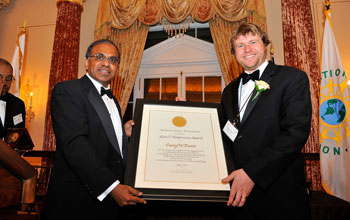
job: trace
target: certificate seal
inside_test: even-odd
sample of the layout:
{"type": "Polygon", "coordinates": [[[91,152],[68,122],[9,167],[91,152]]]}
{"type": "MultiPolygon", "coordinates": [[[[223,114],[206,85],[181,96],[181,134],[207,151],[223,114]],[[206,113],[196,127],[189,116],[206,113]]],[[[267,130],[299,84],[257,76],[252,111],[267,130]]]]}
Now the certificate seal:
{"type": "Polygon", "coordinates": [[[181,116],[177,116],[173,118],[172,123],[177,127],[182,127],[186,125],[186,123],[187,123],[185,118],[181,116]]]}

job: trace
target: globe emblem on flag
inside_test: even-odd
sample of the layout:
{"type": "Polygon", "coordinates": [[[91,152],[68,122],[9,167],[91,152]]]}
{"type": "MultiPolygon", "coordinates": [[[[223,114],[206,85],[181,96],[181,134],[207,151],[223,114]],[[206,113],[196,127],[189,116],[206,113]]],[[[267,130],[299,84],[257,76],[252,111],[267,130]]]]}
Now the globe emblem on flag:
{"type": "Polygon", "coordinates": [[[345,117],[346,113],[346,109],[344,104],[341,100],[337,99],[328,99],[323,102],[320,107],[320,116],[323,121],[328,124],[333,125],[337,125],[342,123],[345,117]]]}

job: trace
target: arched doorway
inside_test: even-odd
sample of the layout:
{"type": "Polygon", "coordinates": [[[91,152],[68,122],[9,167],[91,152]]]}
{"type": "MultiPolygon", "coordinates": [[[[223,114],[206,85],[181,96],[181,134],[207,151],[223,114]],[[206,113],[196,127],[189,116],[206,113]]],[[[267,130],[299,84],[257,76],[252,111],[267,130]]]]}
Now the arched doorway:
{"type": "Polygon", "coordinates": [[[224,81],[221,72],[218,59],[216,55],[215,49],[213,44],[184,34],[181,38],[170,38],[156,45],[149,48],[144,51],[138,75],[135,82],[134,91],[134,96],[133,101],[135,102],[136,98],[141,98],[165,100],[173,100],[177,96],[182,96],[191,101],[206,102],[219,102],[221,98],[221,92],[224,86],[224,81]]]}

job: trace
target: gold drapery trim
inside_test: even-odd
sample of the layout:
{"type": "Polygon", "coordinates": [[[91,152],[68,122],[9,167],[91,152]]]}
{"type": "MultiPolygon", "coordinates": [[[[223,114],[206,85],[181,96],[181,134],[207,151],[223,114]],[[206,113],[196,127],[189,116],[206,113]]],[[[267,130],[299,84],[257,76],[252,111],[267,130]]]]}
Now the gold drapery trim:
{"type": "Polygon", "coordinates": [[[225,82],[227,84],[241,73],[241,67],[230,53],[230,45],[229,41],[232,31],[242,22],[253,22],[259,25],[266,30],[266,19],[264,2],[259,0],[233,0],[229,1],[221,0],[166,0],[100,0],[100,5],[98,11],[95,27],[95,39],[100,39],[105,38],[113,40],[120,47],[122,60],[119,69],[120,76],[116,77],[111,84],[112,90],[120,102],[122,113],[124,114],[138,71],[141,60],[149,26],[161,23],[169,35],[177,35],[181,37],[189,26],[192,20],[200,22],[209,22],[211,32],[225,82]]]}
{"type": "Polygon", "coordinates": [[[237,61],[234,55],[231,54],[231,46],[230,41],[232,32],[242,23],[247,22],[252,22],[258,25],[267,32],[265,10],[264,1],[254,0],[249,0],[244,2],[246,9],[243,11],[246,11],[246,17],[237,21],[232,22],[220,16],[216,16],[212,19],[209,20],[209,24],[211,33],[222,73],[226,85],[238,76],[243,70],[239,63],[237,61]]]}
{"type": "Polygon", "coordinates": [[[206,22],[213,17],[216,13],[226,20],[231,21],[237,21],[242,19],[247,16],[248,3],[252,2],[256,5],[261,5],[260,0],[233,0],[229,1],[223,0],[166,0],[168,1],[160,0],[101,0],[97,21],[95,26],[97,29],[107,22],[111,22],[112,27],[119,29],[125,29],[130,27],[137,19],[142,23],[146,25],[154,25],[160,22],[163,17],[173,24],[178,24],[183,22],[188,17],[192,15],[194,20],[201,22],[206,22]],[[102,8],[107,9],[103,11],[101,10],[102,8]],[[110,13],[106,13],[106,11],[110,11],[110,13]]]}
{"type": "Polygon", "coordinates": [[[146,3],[146,4],[142,11],[141,9],[140,15],[138,19],[140,22],[146,25],[151,25],[156,24],[161,21],[161,20],[163,16],[161,11],[158,5],[155,1],[151,1],[147,0],[146,3]]]}
{"type": "Polygon", "coordinates": [[[230,22],[225,20],[218,16],[215,20],[211,19],[209,22],[210,30],[215,47],[217,56],[219,61],[222,74],[226,85],[239,75],[242,71],[242,67],[238,63],[234,55],[231,54],[231,50],[230,43],[231,33],[238,27],[241,22],[230,22]]]}
{"type": "Polygon", "coordinates": [[[140,16],[141,11],[144,7],[146,2],[146,0],[110,0],[110,7],[111,5],[110,11],[112,18],[111,22],[112,26],[113,27],[119,29],[125,29],[129,27],[134,24],[135,20],[140,16]]]}
{"type": "Polygon", "coordinates": [[[108,0],[101,0],[99,6],[97,14],[97,16],[94,31],[94,38],[96,39],[98,39],[109,38],[107,37],[111,35],[111,22],[112,20],[111,13],[107,13],[111,11],[110,1],[108,0]]]}
{"type": "Polygon", "coordinates": [[[119,67],[119,74],[115,77],[111,83],[111,89],[116,96],[123,112],[124,113],[126,109],[137,75],[139,69],[144,48],[147,37],[149,26],[135,22],[131,28],[119,30],[113,28],[112,30],[110,39],[115,42],[120,50],[121,56],[121,61],[119,67]]]}
{"type": "Polygon", "coordinates": [[[184,24],[188,24],[190,21],[207,22],[216,15],[218,15],[225,20],[233,22],[241,20],[247,17],[257,20],[265,25],[265,13],[264,2],[259,0],[233,0],[229,1],[219,0],[185,0],[183,1],[175,0],[101,0],[95,26],[95,36],[101,35],[101,32],[109,32],[108,36],[110,35],[112,27],[118,29],[127,29],[137,21],[146,25],[155,25],[158,23],[164,22],[164,17],[166,20],[166,29],[175,31],[184,30],[184,24]],[[192,16],[192,20],[186,19],[192,16]],[[177,26],[173,24],[181,24],[177,26]]]}
{"type": "Polygon", "coordinates": [[[196,2],[196,0],[181,0],[183,1],[175,0],[166,0],[168,1],[160,0],[156,0],[157,3],[162,13],[166,19],[170,22],[175,24],[180,23],[186,19],[191,13],[194,6],[196,2]]]}
{"type": "Polygon", "coordinates": [[[242,19],[247,16],[246,11],[246,5],[248,1],[249,0],[237,0],[233,1],[221,0],[212,0],[212,3],[214,7],[217,12],[224,20],[234,22],[232,21],[237,21],[242,19]]]}
{"type": "Polygon", "coordinates": [[[198,0],[200,1],[196,1],[196,3],[192,12],[192,18],[197,21],[200,22],[205,22],[212,18],[216,13],[215,9],[212,4],[211,0],[198,0]]]}

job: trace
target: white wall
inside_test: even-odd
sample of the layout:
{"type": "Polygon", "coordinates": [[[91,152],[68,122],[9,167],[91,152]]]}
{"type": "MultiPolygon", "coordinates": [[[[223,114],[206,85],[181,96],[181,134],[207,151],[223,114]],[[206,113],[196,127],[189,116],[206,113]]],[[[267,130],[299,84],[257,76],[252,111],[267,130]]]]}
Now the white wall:
{"type": "Polygon", "coordinates": [[[264,0],[266,15],[267,29],[268,35],[272,44],[274,48],[274,53],[275,63],[278,64],[283,65],[284,63],[283,36],[282,24],[281,15],[281,1],[277,0],[264,0]]]}
{"type": "MultiPolygon", "coordinates": [[[[42,149],[46,108],[48,92],[48,85],[55,28],[57,13],[57,8],[56,4],[57,0],[11,0],[10,6],[3,8],[0,12],[0,57],[7,59],[11,62],[14,51],[16,41],[17,31],[23,25],[25,18],[27,21],[27,36],[25,56],[21,82],[21,92],[20,97],[26,102],[23,90],[28,85],[34,93],[32,105],[35,116],[32,120],[29,130],[36,149],[42,149]]],[[[84,9],[82,13],[81,26],[79,65],[79,77],[85,73],[83,65],[84,55],[87,47],[93,40],[93,33],[99,2],[99,0],[87,0],[84,4],[84,9]]]]}
{"type": "MultiPolygon", "coordinates": [[[[35,146],[40,149],[42,148],[46,107],[48,88],[48,83],[54,35],[57,11],[56,4],[56,0],[12,0],[10,6],[3,8],[0,12],[0,57],[8,59],[11,63],[16,41],[17,31],[23,25],[25,18],[27,21],[27,35],[25,57],[21,81],[21,86],[29,85],[29,90],[34,92],[32,105],[35,116],[31,123],[29,130],[35,146]]],[[[23,100],[24,95],[22,91],[20,95],[23,100]]]]}

